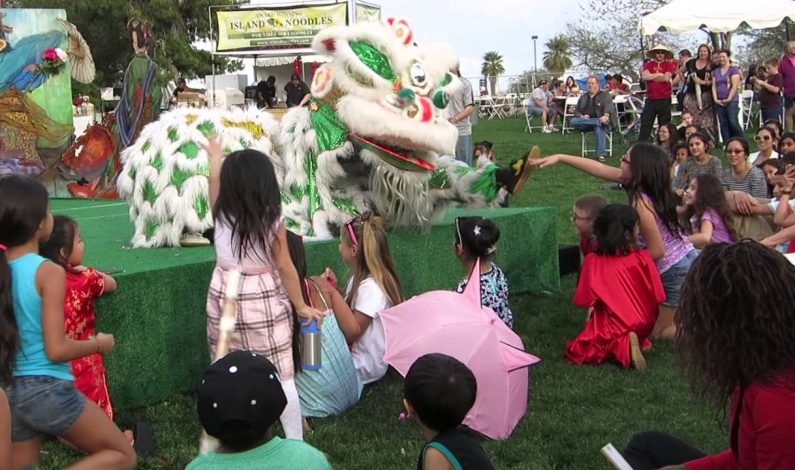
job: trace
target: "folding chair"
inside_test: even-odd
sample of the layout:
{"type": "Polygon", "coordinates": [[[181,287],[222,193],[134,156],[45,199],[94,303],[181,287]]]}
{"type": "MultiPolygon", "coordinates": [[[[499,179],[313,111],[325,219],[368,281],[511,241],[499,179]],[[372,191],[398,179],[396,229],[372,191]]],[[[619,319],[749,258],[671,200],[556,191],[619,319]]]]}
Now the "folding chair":
{"type": "Polygon", "coordinates": [[[530,111],[529,106],[530,100],[531,99],[527,98],[522,101],[522,105],[524,112],[526,123],[525,132],[533,133],[533,129],[543,129],[544,127],[543,123],[541,120],[541,116],[538,115],[539,125],[532,125],[532,121],[534,114],[530,111]]]}
{"type": "Polygon", "coordinates": [[[576,106],[579,99],[578,97],[567,97],[565,101],[564,108],[564,113],[562,118],[561,133],[563,134],[574,129],[573,127],[568,127],[568,123],[572,117],[574,117],[576,106]]]}
{"type": "MultiPolygon", "coordinates": [[[[589,153],[596,154],[596,142],[595,131],[589,130],[577,129],[581,135],[581,155],[584,157],[588,155],[589,153]],[[594,144],[593,148],[588,148],[586,142],[586,134],[594,134],[594,144]]],[[[608,156],[611,157],[613,156],[613,131],[611,130],[606,134],[607,146],[606,150],[608,156]]]]}
{"type": "Polygon", "coordinates": [[[740,115],[739,115],[741,127],[745,130],[747,130],[752,117],[753,110],[753,106],[755,101],[755,95],[753,90],[743,90],[741,96],[739,104],[740,106],[740,115]]]}

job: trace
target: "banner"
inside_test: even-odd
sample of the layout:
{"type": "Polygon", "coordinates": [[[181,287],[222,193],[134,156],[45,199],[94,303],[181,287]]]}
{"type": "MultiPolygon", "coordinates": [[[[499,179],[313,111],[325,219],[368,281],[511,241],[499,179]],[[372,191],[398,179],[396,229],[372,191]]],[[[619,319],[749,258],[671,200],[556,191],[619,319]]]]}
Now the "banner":
{"type": "Polygon", "coordinates": [[[312,39],[320,30],[330,26],[346,25],[347,15],[347,3],[340,3],[331,5],[294,8],[247,9],[223,11],[217,11],[218,32],[217,52],[238,50],[300,48],[310,47],[312,39]]]}
{"type": "Polygon", "coordinates": [[[381,23],[381,7],[374,5],[360,3],[356,2],[356,23],[364,23],[368,22],[381,23]]]}

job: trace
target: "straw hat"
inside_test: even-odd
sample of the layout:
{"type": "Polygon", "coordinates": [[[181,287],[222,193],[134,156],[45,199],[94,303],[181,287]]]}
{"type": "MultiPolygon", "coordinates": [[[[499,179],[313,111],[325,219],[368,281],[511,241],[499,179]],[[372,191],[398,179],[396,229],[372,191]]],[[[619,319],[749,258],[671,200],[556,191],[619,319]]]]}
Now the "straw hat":
{"type": "Polygon", "coordinates": [[[654,53],[658,51],[662,51],[666,54],[666,59],[673,59],[674,56],[672,51],[667,47],[663,45],[659,44],[654,46],[647,52],[647,57],[654,59],[654,53]]]}

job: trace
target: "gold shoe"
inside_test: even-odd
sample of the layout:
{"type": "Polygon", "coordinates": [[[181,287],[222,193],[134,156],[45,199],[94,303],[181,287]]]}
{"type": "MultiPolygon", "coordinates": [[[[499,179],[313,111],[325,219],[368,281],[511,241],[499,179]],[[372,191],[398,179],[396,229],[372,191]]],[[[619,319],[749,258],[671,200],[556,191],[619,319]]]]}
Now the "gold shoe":
{"type": "Polygon", "coordinates": [[[206,238],[200,234],[194,233],[183,233],[180,239],[180,245],[183,247],[208,246],[211,244],[210,240],[206,238]]]}
{"type": "Polygon", "coordinates": [[[532,159],[534,160],[540,158],[540,149],[538,146],[534,146],[523,159],[518,160],[512,164],[512,168],[519,179],[515,183],[512,188],[508,188],[512,195],[519,193],[529,177],[536,167],[528,164],[528,160],[532,159]]]}

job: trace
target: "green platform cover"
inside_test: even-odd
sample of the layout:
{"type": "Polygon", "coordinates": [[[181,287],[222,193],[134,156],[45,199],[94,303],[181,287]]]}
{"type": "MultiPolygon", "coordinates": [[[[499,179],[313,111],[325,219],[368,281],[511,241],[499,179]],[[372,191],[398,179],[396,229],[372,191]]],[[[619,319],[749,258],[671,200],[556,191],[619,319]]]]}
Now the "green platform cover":
{"type": "MultiPolygon", "coordinates": [[[[116,348],[106,359],[111,395],[116,408],[123,409],[162,401],[176,393],[193,391],[209,358],[206,341],[205,320],[205,299],[214,262],[213,247],[185,248],[131,249],[128,244],[134,229],[129,221],[127,204],[121,201],[63,200],[52,200],[52,211],[77,218],[86,246],[85,264],[111,272],[118,281],[119,291],[101,299],[97,306],[99,330],[115,334],[116,348]]],[[[453,250],[453,219],[460,215],[479,215],[493,219],[502,232],[495,261],[506,271],[512,293],[559,290],[556,230],[557,212],[552,208],[541,207],[488,210],[453,210],[427,232],[391,232],[390,246],[407,297],[433,289],[451,289],[466,275],[453,250]]],[[[328,265],[344,280],[347,272],[338,254],[338,241],[306,242],[307,257],[310,273],[318,274],[328,265]]]]}

